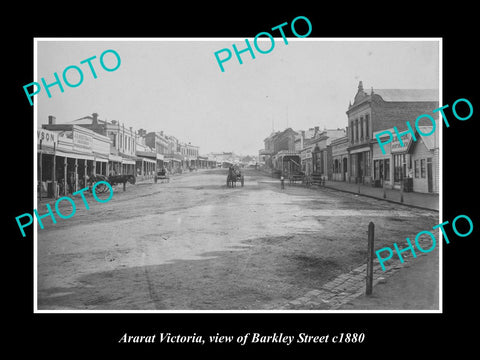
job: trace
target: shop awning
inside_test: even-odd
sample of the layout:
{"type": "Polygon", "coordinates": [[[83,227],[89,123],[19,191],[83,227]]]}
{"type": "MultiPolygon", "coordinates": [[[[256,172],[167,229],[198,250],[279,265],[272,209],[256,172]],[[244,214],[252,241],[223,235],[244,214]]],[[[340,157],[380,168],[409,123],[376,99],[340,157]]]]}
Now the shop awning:
{"type": "Polygon", "coordinates": [[[370,147],[368,145],[367,147],[363,147],[355,149],[353,149],[349,151],[351,155],[352,154],[364,152],[370,151],[370,147]]]}
{"type": "Polygon", "coordinates": [[[167,154],[169,155],[165,155],[164,158],[165,161],[174,161],[181,162],[183,160],[183,156],[179,154],[167,154]]]}
{"type": "Polygon", "coordinates": [[[93,153],[94,155],[95,161],[100,162],[108,162],[108,155],[102,154],[100,154],[95,152],[93,153]]]}
{"type": "Polygon", "coordinates": [[[117,155],[111,154],[109,154],[109,161],[120,162],[122,162],[122,157],[117,155]]]}
{"type": "Polygon", "coordinates": [[[156,159],[156,153],[154,152],[140,151],[136,151],[136,153],[137,157],[148,158],[156,159]]]}
{"type": "Polygon", "coordinates": [[[128,158],[129,159],[125,158],[122,158],[122,164],[133,165],[135,165],[136,161],[135,163],[135,160],[128,158]]]}
{"type": "Polygon", "coordinates": [[[44,147],[41,148],[43,149],[37,148],[37,153],[40,154],[40,153],[45,154],[52,154],[53,156],[54,152],[53,148],[47,147],[44,146],[44,147]]]}
{"type": "Polygon", "coordinates": [[[59,151],[57,150],[55,154],[56,156],[60,156],[69,158],[87,160],[94,160],[94,155],[84,154],[71,152],[67,152],[59,151]]]}
{"type": "Polygon", "coordinates": [[[138,161],[142,161],[155,164],[156,162],[156,161],[149,158],[142,157],[138,157],[137,160],[138,161]]]}

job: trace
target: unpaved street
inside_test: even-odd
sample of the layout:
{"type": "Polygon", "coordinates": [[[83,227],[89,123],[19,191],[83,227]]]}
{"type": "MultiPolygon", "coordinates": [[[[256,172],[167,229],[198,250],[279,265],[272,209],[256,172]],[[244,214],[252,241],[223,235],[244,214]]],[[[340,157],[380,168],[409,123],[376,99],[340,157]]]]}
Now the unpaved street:
{"type": "MultiPolygon", "coordinates": [[[[375,248],[404,240],[437,224],[439,214],[327,189],[307,189],[301,186],[287,186],[281,191],[278,181],[253,170],[246,170],[245,186],[232,189],[225,186],[227,169],[215,169],[184,174],[174,178],[168,183],[127,185],[126,193],[119,186],[108,203],[96,203],[92,196],[86,197],[92,209],[86,210],[78,198],[77,213],[70,219],[59,219],[56,225],[45,219],[45,230],[38,229],[38,309],[141,310],[213,310],[274,309],[277,304],[296,298],[333,278],[365,263],[368,221],[375,222],[375,248]]],[[[38,206],[39,213],[45,212],[42,204],[38,206]]]]}

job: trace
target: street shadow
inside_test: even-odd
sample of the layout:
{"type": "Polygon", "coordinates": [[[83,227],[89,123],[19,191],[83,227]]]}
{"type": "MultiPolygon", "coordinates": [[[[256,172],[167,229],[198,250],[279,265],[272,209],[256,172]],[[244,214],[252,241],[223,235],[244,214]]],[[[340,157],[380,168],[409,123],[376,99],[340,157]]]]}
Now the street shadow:
{"type": "Polygon", "coordinates": [[[129,267],[120,267],[116,269],[89,274],[78,278],[74,287],[56,287],[40,290],[38,294],[38,309],[109,310],[230,310],[261,309],[265,304],[275,302],[281,303],[297,298],[310,290],[318,288],[324,283],[342,271],[339,263],[331,259],[326,259],[319,255],[293,252],[284,244],[292,239],[279,237],[274,244],[257,239],[248,241],[248,246],[239,246],[226,250],[201,253],[202,260],[173,260],[168,263],[156,265],[129,267]]]}

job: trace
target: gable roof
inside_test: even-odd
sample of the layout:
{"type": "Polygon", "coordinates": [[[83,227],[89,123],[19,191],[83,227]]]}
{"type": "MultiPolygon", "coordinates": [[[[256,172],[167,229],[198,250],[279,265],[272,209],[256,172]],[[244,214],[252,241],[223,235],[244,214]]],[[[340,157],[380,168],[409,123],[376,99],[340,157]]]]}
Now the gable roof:
{"type": "MultiPolygon", "coordinates": [[[[425,146],[428,150],[434,150],[435,148],[435,143],[434,134],[427,136],[425,136],[416,131],[416,134],[420,136],[425,146]]],[[[423,133],[427,133],[427,134],[431,132],[432,128],[431,126],[418,126],[418,129],[423,133]]]]}

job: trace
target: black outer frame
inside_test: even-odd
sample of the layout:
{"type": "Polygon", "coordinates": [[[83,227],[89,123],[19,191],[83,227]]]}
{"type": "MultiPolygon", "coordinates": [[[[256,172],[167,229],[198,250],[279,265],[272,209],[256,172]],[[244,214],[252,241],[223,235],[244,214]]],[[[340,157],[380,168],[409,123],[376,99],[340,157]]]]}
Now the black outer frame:
{"type": "Polygon", "coordinates": [[[7,133],[18,139],[7,148],[14,149],[12,156],[8,156],[6,189],[16,196],[7,203],[8,252],[5,257],[13,262],[4,274],[7,305],[4,309],[14,318],[7,324],[11,345],[16,345],[17,352],[27,348],[40,353],[62,353],[60,348],[70,348],[72,352],[90,354],[97,348],[112,351],[132,351],[138,354],[151,349],[158,356],[163,356],[167,350],[188,350],[198,353],[207,349],[215,352],[257,350],[277,351],[306,350],[319,354],[352,350],[356,353],[389,348],[385,356],[402,350],[406,356],[419,347],[430,353],[436,347],[462,346],[462,351],[474,344],[474,330],[465,327],[475,308],[476,239],[478,235],[478,218],[473,197],[476,192],[474,146],[480,108],[476,81],[479,77],[474,34],[475,21],[469,19],[474,9],[458,8],[449,10],[413,7],[405,4],[394,12],[384,7],[377,8],[370,3],[335,10],[318,8],[314,10],[277,9],[263,14],[242,4],[197,12],[192,10],[175,13],[168,11],[160,12],[138,7],[116,12],[111,8],[101,12],[95,4],[94,13],[89,6],[67,18],[29,9],[22,13],[20,30],[9,37],[7,46],[14,51],[8,58],[8,85],[4,89],[7,133]],[[33,314],[33,231],[21,239],[14,217],[33,209],[33,108],[29,105],[22,87],[33,80],[33,37],[252,37],[284,22],[289,22],[301,14],[311,21],[313,29],[310,37],[443,37],[443,104],[451,104],[459,98],[467,98],[474,106],[474,116],[463,123],[449,116],[450,128],[443,127],[443,220],[452,221],[458,214],[467,214],[474,222],[474,231],[468,238],[459,238],[447,230],[451,243],[443,247],[443,314],[163,314],[33,314]],[[267,335],[277,332],[292,335],[303,332],[315,335],[362,332],[366,335],[365,342],[355,345],[322,344],[285,346],[281,345],[204,345],[118,344],[118,340],[125,332],[145,335],[162,332],[204,335],[240,335],[257,332],[267,335]]]}

